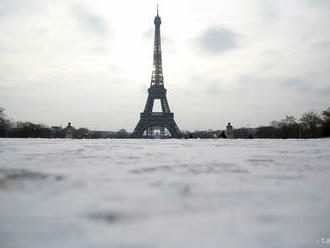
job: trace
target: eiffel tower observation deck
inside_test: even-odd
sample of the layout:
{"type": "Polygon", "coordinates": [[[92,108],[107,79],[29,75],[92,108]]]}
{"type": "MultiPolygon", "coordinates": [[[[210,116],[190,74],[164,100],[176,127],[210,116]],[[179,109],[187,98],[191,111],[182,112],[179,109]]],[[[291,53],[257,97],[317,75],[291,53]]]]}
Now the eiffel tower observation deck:
{"type": "Polygon", "coordinates": [[[154,20],[155,30],[154,44],[153,67],[151,82],[150,86],[148,90],[148,96],[144,111],[140,115],[140,119],[131,137],[134,138],[141,138],[145,133],[145,136],[153,136],[153,132],[156,128],[160,130],[160,135],[164,134],[166,129],[168,130],[172,138],[180,138],[181,134],[179,129],[174,120],[174,114],[170,110],[166,95],[166,90],[164,86],[164,80],[162,66],[161,39],[160,33],[160,29],[161,19],[158,14],[158,6],[157,8],[157,14],[154,20]],[[161,106],[161,112],[153,112],[154,102],[156,100],[160,100],[161,106]]]}

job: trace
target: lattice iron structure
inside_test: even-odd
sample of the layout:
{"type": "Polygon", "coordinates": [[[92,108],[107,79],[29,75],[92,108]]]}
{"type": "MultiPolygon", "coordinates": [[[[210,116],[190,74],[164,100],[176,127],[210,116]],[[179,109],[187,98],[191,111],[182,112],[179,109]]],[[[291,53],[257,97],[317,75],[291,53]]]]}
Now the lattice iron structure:
{"type": "Polygon", "coordinates": [[[162,66],[161,38],[160,31],[161,19],[158,14],[158,6],[157,9],[157,15],[154,20],[155,30],[154,44],[153,67],[150,86],[148,90],[148,96],[144,111],[140,115],[140,119],[131,137],[134,138],[141,138],[146,130],[147,136],[152,134],[154,129],[159,128],[162,135],[164,132],[165,128],[171,133],[171,137],[176,138],[180,138],[181,134],[179,129],[174,120],[174,113],[171,113],[169,105],[167,99],[166,94],[166,90],[164,86],[164,82],[162,66]],[[153,112],[154,100],[159,99],[161,104],[161,108],[162,112],[153,112]]]}

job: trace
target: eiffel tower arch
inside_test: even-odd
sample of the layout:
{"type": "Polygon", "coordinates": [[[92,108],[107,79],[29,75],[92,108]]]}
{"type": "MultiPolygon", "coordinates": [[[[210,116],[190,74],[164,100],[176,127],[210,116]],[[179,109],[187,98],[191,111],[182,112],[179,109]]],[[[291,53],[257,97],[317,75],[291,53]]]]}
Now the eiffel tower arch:
{"type": "Polygon", "coordinates": [[[171,137],[176,138],[180,138],[181,134],[179,129],[174,120],[174,114],[170,110],[166,95],[167,90],[165,89],[163,76],[162,65],[161,42],[160,29],[161,19],[158,14],[158,7],[157,10],[157,15],[154,20],[155,28],[154,47],[153,64],[153,68],[150,86],[148,90],[148,96],[144,111],[145,112],[140,113],[140,119],[135,129],[131,136],[133,138],[141,138],[146,130],[149,135],[154,128],[159,128],[163,133],[165,128],[171,133],[171,137]],[[156,100],[160,100],[161,106],[161,112],[153,112],[154,102],[156,100]]]}

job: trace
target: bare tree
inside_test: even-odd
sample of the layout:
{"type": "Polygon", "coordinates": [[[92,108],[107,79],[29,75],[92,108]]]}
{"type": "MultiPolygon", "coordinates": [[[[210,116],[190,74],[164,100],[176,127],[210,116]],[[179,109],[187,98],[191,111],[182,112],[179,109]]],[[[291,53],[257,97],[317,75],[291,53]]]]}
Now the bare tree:
{"type": "Polygon", "coordinates": [[[119,138],[128,138],[128,133],[125,129],[121,129],[116,133],[116,137],[119,138]]]}
{"type": "Polygon", "coordinates": [[[306,129],[310,131],[310,134],[312,138],[314,138],[316,133],[315,133],[317,128],[322,126],[322,120],[319,115],[319,114],[313,111],[309,111],[309,112],[304,113],[300,119],[302,126],[306,129]]]}
{"type": "Polygon", "coordinates": [[[299,123],[297,123],[296,118],[293,116],[286,115],[285,119],[281,120],[278,124],[280,131],[280,137],[283,138],[300,138],[301,136],[301,132],[299,123]]]}
{"type": "Polygon", "coordinates": [[[325,109],[322,113],[323,119],[323,136],[328,137],[330,136],[330,107],[328,107],[326,111],[325,109]]]}
{"type": "MultiPolygon", "coordinates": [[[[18,121],[16,124],[16,125],[19,130],[17,134],[17,137],[26,138],[41,138],[45,136],[46,136],[45,132],[46,126],[43,124],[36,124],[28,121],[24,122],[22,121],[18,121]]],[[[50,134],[46,134],[48,135],[50,135],[50,134]]],[[[50,128],[49,131],[50,133],[50,128]]]]}
{"type": "Polygon", "coordinates": [[[281,119],[280,126],[281,124],[284,125],[282,124],[286,125],[290,125],[288,126],[293,125],[294,125],[298,122],[296,122],[296,118],[293,116],[286,115],[286,118],[282,120],[281,119]]]}
{"type": "Polygon", "coordinates": [[[330,107],[328,107],[326,111],[325,109],[322,113],[323,117],[323,121],[328,122],[330,122],[330,107]]]}
{"type": "Polygon", "coordinates": [[[279,128],[280,124],[280,122],[278,121],[274,120],[270,122],[270,126],[275,128],[279,128]]]}
{"type": "Polygon", "coordinates": [[[0,107],[0,137],[6,137],[7,135],[7,130],[12,126],[12,122],[8,119],[7,118],[6,114],[4,112],[4,108],[0,107]]]}

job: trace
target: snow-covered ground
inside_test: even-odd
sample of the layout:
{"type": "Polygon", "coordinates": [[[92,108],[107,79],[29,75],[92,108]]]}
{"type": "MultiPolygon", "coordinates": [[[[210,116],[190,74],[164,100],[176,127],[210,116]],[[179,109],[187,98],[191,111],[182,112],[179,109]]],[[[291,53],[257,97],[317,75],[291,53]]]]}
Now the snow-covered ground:
{"type": "Polygon", "coordinates": [[[0,248],[49,248],[67,247],[128,248],[203,248],[235,247],[254,248],[305,248],[319,247],[317,241],[321,238],[330,238],[330,139],[299,140],[110,140],[20,139],[0,139],[0,248]]]}

